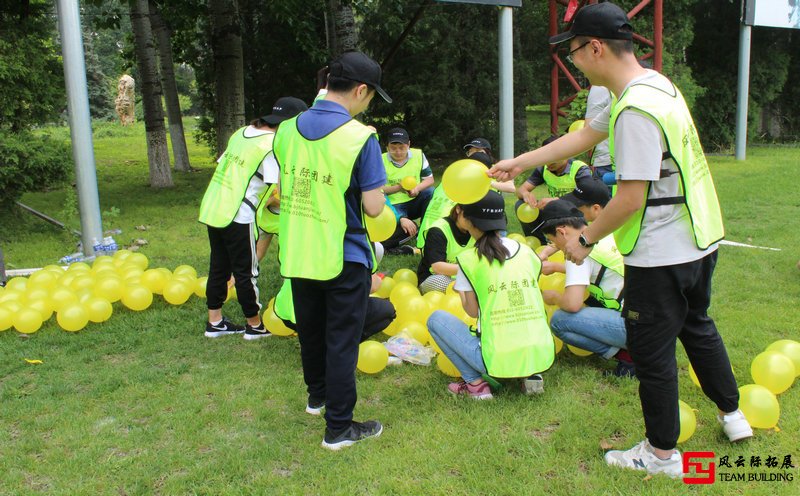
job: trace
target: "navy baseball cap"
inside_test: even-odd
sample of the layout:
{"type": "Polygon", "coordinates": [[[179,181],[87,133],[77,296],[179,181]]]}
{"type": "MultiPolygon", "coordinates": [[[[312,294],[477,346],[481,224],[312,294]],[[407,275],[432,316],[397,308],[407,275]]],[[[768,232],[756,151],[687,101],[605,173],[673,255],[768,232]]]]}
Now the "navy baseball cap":
{"type": "Polygon", "coordinates": [[[398,127],[390,129],[387,133],[387,143],[399,143],[406,144],[410,143],[410,138],[406,130],[398,127]]]}
{"type": "Polygon", "coordinates": [[[560,199],[568,201],[578,207],[588,205],[600,204],[603,208],[609,201],[611,197],[607,185],[602,181],[592,176],[576,181],[576,186],[574,190],[560,199]]]}
{"type": "Polygon", "coordinates": [[[271,126],[275,126],[279,124],[283,121],[291,118],[308,109],[307,105],[300,99],[293,97],[282,97],[277,100],[273,106],[271,114],[262,117],[261,119],[271,126]]]}
{"type": "Polygon", "coordinates": [[[378,63],[362,52],[358,51],[348,51],[343,53],[329,64],[329,75],[346,79],[366,84],[375,89],[378,94],[388,103],[392,103],[392,99],[388,95],[381,87],[382,69],[378,63]]]}
{"type": "Polygon", "coordinates": [[[498,230],[505,230],[507,226],[507,221],[505,213],[505,203],[501,194],[495,191],[490,190],[482,199],[475,203],[462,205],[463,215],[472,222],[474,226],[484,232],[498,230]]]}
{"type": "Polygon", "coordinates": [[[570,30],[549,38],[549,44],[554,45],[567,41],[577,36],[586,36],[605,39],[632,40],[632,27],[624,10],[611,2],[604,2],[584,6],[576,13],[570,30]]]}
{"type": "Polygon", "coordinates": [[[491,151],[492,148],[490,143],[487,139],[483,138],[474,138],[468,143],[463,146],[463,150],[467,150],[472,147],[477,148],[486,149],[491,151]]]}

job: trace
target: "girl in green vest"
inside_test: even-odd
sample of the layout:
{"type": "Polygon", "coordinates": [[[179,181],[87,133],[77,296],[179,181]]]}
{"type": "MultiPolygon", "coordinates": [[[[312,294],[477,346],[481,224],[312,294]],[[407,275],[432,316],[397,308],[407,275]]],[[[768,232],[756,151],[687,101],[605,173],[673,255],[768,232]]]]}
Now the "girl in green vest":
{"type": "Polygon", "coordinates": [[[530,248],[500,235],[506,229],[505,204],[501,194],[493,190],[477,203],[459,206],[457,214],[475,242],[475,248],[457,255],[458,267],[454,289],[459,292],[464,309],[469,316],[478,318],[478,327],[474,335],[468,326],[452,314],[440,310],[433,313],[427,322],[430,333],[445,355],[459,370],[463,380],[448,385],[448,390],[455,395],[465,394],[475,399],[491,399],[492,395],[489,384],[482,375],[499,378],[524,378],[525,393],[543,392],[543,381],[539,374],[551,366],[554,359],[554,343],[547,322],[541,293],[537,283],[542,263],[530,248]]]}
{"type": "Polygon", "coordinates": [[[425,240],[421,259],[417,272],[420,292],[424,294],[430,291],[440,291],[444,292],[457,274],[458,268],[455,257],[460,253],[473,247],[475,243],[468,230],[459,205],[455,205],[451,208],[449,216],[438,219],[422,234],[425,240]]]}

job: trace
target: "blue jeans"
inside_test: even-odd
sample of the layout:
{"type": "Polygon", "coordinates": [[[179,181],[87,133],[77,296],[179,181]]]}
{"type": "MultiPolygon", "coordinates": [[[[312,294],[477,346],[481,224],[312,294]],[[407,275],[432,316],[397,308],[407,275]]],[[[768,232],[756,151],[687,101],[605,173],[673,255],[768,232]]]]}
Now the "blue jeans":
{"type": "Polygon", "coordinates": [[[558,310],[554,312],[550,324],[552,332],[564,342],[585,350],[594,352],[610,360],[620,349],[625,349],[627,336],[624,319],[618,311],[605,308],[585,307],[574,313],[558,310]]]}
{"type": "Polygon", "coordinates": [[[456,317],[446,311],[436,310],[429,318],[427,323],[430,333],[443,352],[459,371],[464,381],[471,382],[481,378],[486,371],[481,349],[480,338],[471,334],[468,326],[456,317]]]}

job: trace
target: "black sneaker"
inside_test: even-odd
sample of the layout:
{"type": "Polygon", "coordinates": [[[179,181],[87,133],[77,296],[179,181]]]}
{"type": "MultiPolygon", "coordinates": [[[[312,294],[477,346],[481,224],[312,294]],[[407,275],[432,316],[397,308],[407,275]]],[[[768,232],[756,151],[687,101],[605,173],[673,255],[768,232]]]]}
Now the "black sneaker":
{"type": "Polygon", "coordinates": [[[214,338],[234,334],[241,334],[245,331],[244,327],[232,323],[227,318],[223,317],[221,322],[216,325],[212,325],[211,323],[207,322],[205,337],[214,338]]]}
{"type": "Polygon", "coordinates": [[[327,428],[322,442],[322,447],[335,451],[352,445],[362,440],[374,437],[379,437],[383,429],[379,421],[367,421],[362,423],[353,421],[351,426],[338,435],[334,436],[327,428]]]}
{"type": "Polygon", "coordinates": [[[606,376],[611,376],[623,378],[629,378],[633,379],[636,378],[635,367],[632,362],[623,361],[619,360],[616,367],[613,371],[607,370],[602,373],[606,376]]]}
{"type": "Polygon", "coordinates": [[[256,340],[265,337],[273,336],[269,331],[265,329],[263,322],[256,327],[246,324],[244,335],[244,340],[256,340]]]}
{"type": "Polygon", "coordinates": [[[317,416],[321,415],[322,411],[325,406],[325,399],[318,400],[310,396],[309,395],[307,405],[305,411],[309,414],[317,416]]]}

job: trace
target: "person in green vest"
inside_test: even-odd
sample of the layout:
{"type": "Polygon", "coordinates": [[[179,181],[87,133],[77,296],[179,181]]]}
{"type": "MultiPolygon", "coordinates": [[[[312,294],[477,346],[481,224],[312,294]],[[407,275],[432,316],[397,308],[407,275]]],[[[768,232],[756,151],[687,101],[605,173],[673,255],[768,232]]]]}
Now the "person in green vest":
{"type": "Polygon", "coordinates": [[[256,255],[259,262],[264,258],[274,236],[278,234],[280,208],[279,187],[278,183],[269,186],[262,199],[257,206],[256,217],[256,225],[258,229],[258,236],[256,246],[256,255]]]}
{"type": "Polygon", "coordinates": [[[444,292],[457,274],[458,266],[456,262],[457,255],[473,247],[475,243],[466,227],[465,219],[461,214],[462,206],[455,205],[451,208],[449,216],[440,218],[421,234],[424,239],[424,247],[421,260],[417,269],[420,293],[424,294],[430,291],[439,291],[444,292]]]}
{"type": "Polygon", "coordinates": [[[683,476],[682,455],[675,447],[680,432],[676,343],[680,339],[704,392],[718,407],[717,421],[731,443],[752,437],[752,429],[739,407],[739,392],[722,338],[708,312],[711,301],[711,282],[718,255],[718,243],[724,236],[721,214],[711,174],[688,107],[677,87],[663,75],[641,67],[633,52],[632,29],[624,10],[609,2],[584,6],[576,13],[570,30],[550,39],[552,44],[568,42],[569,57],[593,84],[607,87],[614,96],[611,106],[593,118],[589,125],[539,149],[497,163],[488,174],[501,180],[512,178],[524,170],[584,151],[607,138],[617,181],[617,192],[600,215],[576,239],[564,245],[565,259],[581,264],[599,241],[612,233],[625,262],[625,300],[622,311],[627,333],[627,345],[635,366],[645,427],[645,439],[627,451],[615,450],[607,452],[604,458],[609,465],[679,477],[683,476]]]}
{"type": "Polygon", "coordinates": [[[382,243],[389,254],[414,254],[413,246],[402,245],[417,235],[417,226],[413,221],[423,219],[433,194],[434,177],[427,159],[420,148],[411,148],[410,136],[405,129],[397,127],[387,131],[387,152],[382,156],[388,184],[384,187],[384,192],[400,216],[395,233],[382,243]],[[412,222],[402,222],[403,218],[412,222]]]}
{"type": "MultiPolygon", "coordinates": [[[[553,161],[534,169],[525,182],[519,185],[516,190],[518,199],[514,207],[515,211],[524,203],[528,203],[533,208],[541,209],[552,198],[559,198],[573,191],[578,180],[584,179],[592,176],[592,172],[588,165],[581,161],[572,158],[553,161]],[[545,184],[550,196],[544,199],[537,199],[532,190],[541,184],[545,184]]],[[[523,233],[527,236],[536,236],[543,244],[547,243],[544,237],[535,227],[540,224],[535,221],[531,223],[520,222],[523,233]]],[[[553,134],[542,142],[542,146],[546,146],[559,138],[553,134]]]]}
{"type": "Polygon", "coordinates": [[[474,335],[467,325],[454,315],[442,310],[435,311],[427,321],[431,335],[446,357],[450,359],[461,374],[462,380],[448,385],[448,390],[455,395],[467,395],[476,400],[492,399],[492,394],[489,382],[483,378],[484,374],[493,378],[522,378],[524,390],[530,394],[543,392],[543,381],[540,374],[550,368],[554,360],[554,343],[548,324],[538,280],[542,263],[529,247],[500,235],[506,228],[505,205],[502,194],[490,190],[483,199],[473,204],[459,205],[458,215],[475,241],[475,247],[457,255],[458,270],[454,288],[460,295],[463,307],[467,314],[478,319],[478,325],[474,335]]]}
{"type": "Polygon", "coordinates": [[[376,420],[358,422],[353,420],[353,410],[357,400],[355,374],[359,342],[363,331],[372,275],[376,266],[373,248],[365,228],[365,216],[376,217],[384,210],[385,200],[382,189],[386,182],[379,144],[373,131],[354,118],[367,109],[376,93],[391,102],[380,85],[382,72],[379,64],[361,52],[348,50],[329,63],[328,93],[305,113],[282,124],[275,137],[274,151],[280,170],[279,260],[281,277],[290,278],[304,377],[308,394],[307,408],[325,406],[326,427],[322,441],[322,448],[338,450],[381,434],[384,427],[376,420]]]}
{"type": "Polygon", "coordinates": [[[273,155],[273,139],[280,123],[308,109],[302,100],[292,97],[284,97],[277,100],[270,114],[254,120],[250,125],[239,129],[232,134],[225,151],[221,156],[200,206],[199,221],[207,225],[210,250],[210,259],[206,293],[208,313],[205,336],[211,338],[244,333],[244,338],[250,340],[269,336],[261,321],[257,278],[259,273],[256,246],[255,214],[268,186],[278,182],[278,167],[273,155]],[[234,324],[222,315],[222,306],[228,294],[228,281],[234,276],[237,298],[247,322],[245,326],[234,324]]]}
{"type": "MultiPolygon", "coordinates": [[[[612,358],[617,359],[617,366],[612,375],[619,377],[636,377],[632,360],[626,349],[626,333],[625,324],[620,312],[623,300],[624,286],[624,263],[621,255],[617,249],[612,236],[604,238],[581,266],[566,260],[564,265],[565,287],[563,294],[554,290],[543,290],[544,303],[560,307],[553,313],[550,323],[551,331],[566,343],[597,354],[608,360],[612,358]]],[[[583,214],[566,196],[561,199],[550,202],[542,209],[539,221],[543,224],[540,228],[552,245],[561,251],[568,241],[578,237],[588,223],[583,214]]],[[[600,181],[599,185],[608,195],[607,188],[600,181]]]]}

